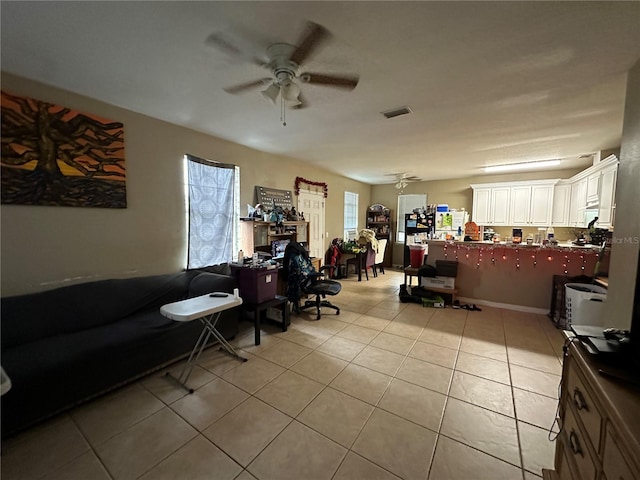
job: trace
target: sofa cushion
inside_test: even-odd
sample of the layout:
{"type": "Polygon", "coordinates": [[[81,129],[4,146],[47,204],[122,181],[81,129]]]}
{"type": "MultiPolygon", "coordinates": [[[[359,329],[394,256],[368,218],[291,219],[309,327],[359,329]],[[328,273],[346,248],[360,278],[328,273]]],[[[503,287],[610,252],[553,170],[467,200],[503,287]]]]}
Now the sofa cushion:
{"type": "Polygon", "coordinates": [[[58,334],[70,333],[114,322],[144,310],[157,310],[164,304],[187,298],[190,280],[198,273],[192,272],[180,272],[182,273],[124,279],[104,280],[68,286],[52,290],[19,296],[2,298],[2,349],[29,343],[58,334]]]}
{"type": "Polygon", "coordinates": [[[188,296],[193,297],[202,295],[217,291],[232,293],[237,286],[237,282],[235,277],[213,273],[198,273],[190,282],[188,296]]]}

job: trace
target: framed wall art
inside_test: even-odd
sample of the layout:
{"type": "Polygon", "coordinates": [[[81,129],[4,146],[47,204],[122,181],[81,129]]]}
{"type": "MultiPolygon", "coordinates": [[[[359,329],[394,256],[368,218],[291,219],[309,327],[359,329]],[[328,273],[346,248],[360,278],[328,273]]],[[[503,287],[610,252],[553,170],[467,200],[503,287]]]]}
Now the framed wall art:
{"type": "Polygon", "coordinates": [[[124,152],[124,124],[54,104],[1,91],[1,117],[2,137],[0,163],[1,185],[1,203],[8,204],[116,208],[126,208],[126,176],[124,152]]]}

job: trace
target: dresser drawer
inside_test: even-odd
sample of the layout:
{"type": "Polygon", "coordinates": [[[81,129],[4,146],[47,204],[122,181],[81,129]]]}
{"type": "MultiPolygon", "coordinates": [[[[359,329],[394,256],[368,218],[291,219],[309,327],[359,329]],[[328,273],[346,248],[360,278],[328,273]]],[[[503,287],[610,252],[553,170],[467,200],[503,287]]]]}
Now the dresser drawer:
{"type": "Polygon", "coordinates": [[[591,458],[589,449],[587,443],[590,440],[584,436],[576,421],[571,408],[566,408],[563,426],[563,443],[564,453],[575,468],[571,468],[573,476],[571,477],[583,480],[594,480],[596,473],[595,461],[591,458]]]}
{"type": "Polygon", "coordinates": [[[599,444],[602,425],[602,416],[593,400],[593,396],[585,385],[576,369],[575,363],[570,362],[567,381],[567,401],[572,404],[577,415],[584,426],[590,442],[596,452],[599,452],[599,444]]]}
{"type": "Polygon", "coordinates": [[[637,474],[625,459],[629,457],[621,451],[621,448],[615,438],[608,425],[606,432],[606,436],[604,444],[603,465],[603,469],[608,480],[637,480],[638,478],[637,474]]]}

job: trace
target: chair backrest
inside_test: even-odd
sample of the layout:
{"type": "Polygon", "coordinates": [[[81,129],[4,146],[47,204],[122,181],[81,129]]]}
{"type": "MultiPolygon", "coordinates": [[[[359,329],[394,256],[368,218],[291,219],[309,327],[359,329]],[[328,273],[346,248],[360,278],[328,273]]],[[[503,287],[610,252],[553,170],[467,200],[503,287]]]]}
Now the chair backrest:
{"type": "Polygon", "coordinates": [[[378,242],[378,250],[375,257],[375,263],[376,265],[381,263],[384,261],[384,257],[387,244],[388,240],[386,239],[379,239],[378,242]]]}
{"type": "Polygon", "coordinates": [[[282,270],[283,276],[287,283],[287,296],[290,301],[299,301],[301,294],[309,280],[309,274],[316,272],[315,268],[312,263],[306,250],[303,246],[296,242],[292,241],[286,246],[282,270]]]}

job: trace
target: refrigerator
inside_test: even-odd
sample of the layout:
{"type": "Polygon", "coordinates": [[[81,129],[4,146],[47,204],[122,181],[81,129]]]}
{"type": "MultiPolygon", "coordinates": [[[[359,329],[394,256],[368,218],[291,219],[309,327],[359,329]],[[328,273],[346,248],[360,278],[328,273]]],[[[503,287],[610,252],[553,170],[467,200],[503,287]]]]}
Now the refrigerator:
{"type": "Polygon", "coordinates": [[[447,234],[457,236],[459,230],[463,236],[464,235],[465,225],[469,220],[469,213],[466,211],[453,211],[449,212],[437,212],[435,215],[435,238],[441,238],[446,237],[447,234]]]}

